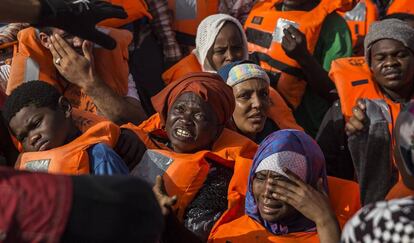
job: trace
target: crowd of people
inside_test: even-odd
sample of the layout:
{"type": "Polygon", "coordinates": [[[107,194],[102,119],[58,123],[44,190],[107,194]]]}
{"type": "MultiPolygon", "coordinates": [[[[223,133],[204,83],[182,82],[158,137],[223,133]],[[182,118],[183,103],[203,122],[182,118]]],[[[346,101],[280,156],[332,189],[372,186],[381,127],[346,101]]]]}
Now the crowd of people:
{"type": "Polygon", "coordinates": [[[412,0],[107,0],[38,0],[15,2],[0,1],[11,6],[11,11],[0,10],[0,71],[0,242],[256,242],[322,242],[414,242],[414,101],[414,4],[412,0]]]}

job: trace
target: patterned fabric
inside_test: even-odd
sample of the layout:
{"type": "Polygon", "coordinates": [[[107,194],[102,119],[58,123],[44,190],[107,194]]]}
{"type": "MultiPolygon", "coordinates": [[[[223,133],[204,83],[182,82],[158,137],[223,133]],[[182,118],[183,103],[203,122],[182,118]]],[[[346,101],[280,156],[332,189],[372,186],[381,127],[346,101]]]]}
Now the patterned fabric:
{"type": "MultiPolygon", "coordinates": [[[[248,189],[246,196],[246,214],[263,225],[270,232],[276,235],[282,235],[295,232],[307,232],[316,231],[316,226],[312,221],[300,214],[298,217],[287,219],[285,219],[275,223],[271,223],[263,220],[260,215],[253,195],[252,188],[253,180],[255,176],[255,172],[262,162],[267,158],[275,154],[287,151],[302,155],[306,158],[306,169],[305,182],[311,185],[315,186],[319,178],[322,178],[325,191],[328,191],[327,186],[327,180],[324,157],[322,151],[313,139],[304,132],[298,130],[288,129],[275,132],[268,136],[260,145],[253,161],[253,165],[249,176],[248,189]]],[[[305,168],[298,166],[288,168],[291,169],[293,173],[300,175],[305,168]]],[[[274,163],[279,163],[279,160],[274,160],[274,163]]],[[[299,165],[299,163],[294,164],[299,165]]]]}
{"type": "Polygon", "coordinates": [[[242,64],[234,66],[230,71],[227,79],[226,82],[229,86],[234,86],[245,81],[253,78],[262,80],[270,84],[270,80],[266,72],[259,66],[255,64],[245,63],[246,64],[242,64]]]}
{"type": "Polygon", "coordinates": [[[10,24],[9,24],[0,28],[0,45],[3,44],[10,42],[17,41],[17,35],[19,31],[30,26],[26,23],[12,23],[10,24]]]}
{"type": "Polygon", "coordinates": [[[306,181],[307,167],[306,157],[298,153],[289,151],[285,151],[273,154],[262,160],[258,167],[256,169],[255,173],[266,170],[273,171],[286,177],[288,177],[286,173],[282,169],[287,168],[291,171],[295,171],[295,174],[299,176],[302,180],[306,181]]]}
{"type": "Polygon", "coordinates": [[[182,54],[179,46],[175,38],[175,33],[172,27],[172,19],[169,13],[168,4],[168,0],[146,0],[149,8],[149,11],[153,17],[152,21],[150,23],[153,31],[163,46],[163,52],[165,60],[173,62],[178,61],[182,58],[182,54]]]}
{"type": "Polygon", "coordinates": [[[219,12],[222,13],[230,15],[237,19],[238,19],[243,25],[256,1],[257,0],[221,0],[219,4],[219,12]]]}
{"type": "Polygon", "coordinates": [[[407,242],[413,242],[414,236],[414,197],[406,197],[408,198],[398,199],[387,201],[381,201],[368,205],[363,208],[345,225],[342,236],[341,242],[347,243],[360,242],[407,242]]]}

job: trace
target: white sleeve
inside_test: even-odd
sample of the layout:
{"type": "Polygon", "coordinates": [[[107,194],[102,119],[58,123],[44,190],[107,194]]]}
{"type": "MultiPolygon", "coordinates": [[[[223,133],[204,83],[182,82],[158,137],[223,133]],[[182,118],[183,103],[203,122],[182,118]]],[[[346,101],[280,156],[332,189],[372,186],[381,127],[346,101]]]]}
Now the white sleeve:
{"type": "Polygon", "coordinates": [[[131,74],[129,74],[128,79],[128,91],[126,96],[129,97],[136,99],[139,101],[141,101],[137,91],[135,82],[131,74]]]}

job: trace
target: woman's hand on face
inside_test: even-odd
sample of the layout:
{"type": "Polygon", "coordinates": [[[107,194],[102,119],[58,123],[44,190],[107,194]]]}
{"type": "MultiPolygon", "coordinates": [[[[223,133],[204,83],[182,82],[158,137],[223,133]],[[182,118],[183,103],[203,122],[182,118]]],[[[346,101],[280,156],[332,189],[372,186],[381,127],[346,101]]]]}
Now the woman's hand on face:
{"type": "Polygon", "coordinates": [[[166,192],[164,184],[162,177],[158,175],[156,178],[155,184],[153,188],[153,191],[158,202],[161,208],[163,216],[168,216],[172,211],[172,206],[176,205],[177,200],[177,196],[174,196],[170,197],[166,192]]]}
{"type": "Polygon", "coordinates": [[[56,34],[51,37],[50,50],[53,56],[54,64],[59,72],[65,79],[71,83],[76,85],[82,89],[85,89],[92,84],[95,80],[95,72],[93,64],[94,62],[93,56],[92,43],[88,41],[83,41],[82,46],[83,55],[77,53],[60,35],[56,34]]]}
{"type": "Polygon", "coordinates": [[[312,186],[305,183],[295,174],[286,168],[285,171],[291,181],[284,181],[278,180],[275,184],[276,188],[274,193],[272,195],[273,198],[286,202],[292,206],[306,217],[315,222],[316,225],[322,225],[337,220],[331,208],[328,196],[323,188],[322,178],[320,178],[317,184],[317,189],[313,188],[312,186]]]}

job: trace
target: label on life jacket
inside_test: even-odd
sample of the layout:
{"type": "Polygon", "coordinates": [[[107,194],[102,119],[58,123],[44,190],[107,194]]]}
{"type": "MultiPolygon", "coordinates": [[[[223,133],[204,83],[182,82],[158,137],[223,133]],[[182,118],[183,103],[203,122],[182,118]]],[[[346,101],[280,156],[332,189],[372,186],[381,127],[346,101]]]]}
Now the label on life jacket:
{"type": "Polygon", "coordinates": [[[130,175],[136,176],[142,179],[148,183],[153,186],[157,175],[163,175],[167,170],[174,160],[164,155],[153,150],[147,150],[144,154],[139,164],[131,171],[130,175]]]}
{"type": "Polygon", "coordinates": [[[272,40],[279,43],[282,43],[282,40],[284,36],[284,34],[283,30],[288,28],[291,26],[296,27],[294,28],[299,29],[299,24],[293,21],[287,19],[281,18],[279,18],[277,22],[276,26],[273,33],[272,34],[272,40]]]}
{"type": "Polygon", "coordinates": [[[25,164],[25,169],[30,171],[43,172],[48,172],[49,165],[51,160],[49,159],[42,159],[40,160],[36,160],[30,161],[25,164]]]}

